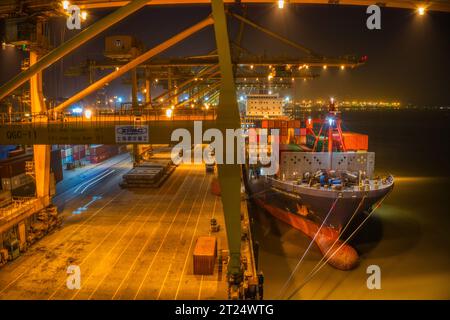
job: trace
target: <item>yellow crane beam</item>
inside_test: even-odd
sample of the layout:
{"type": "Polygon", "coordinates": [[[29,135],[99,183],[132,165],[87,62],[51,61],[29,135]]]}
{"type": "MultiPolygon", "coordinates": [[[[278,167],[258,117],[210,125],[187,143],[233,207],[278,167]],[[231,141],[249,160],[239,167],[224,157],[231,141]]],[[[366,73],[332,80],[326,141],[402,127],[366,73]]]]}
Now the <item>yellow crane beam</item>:
{"type": "MultiPolygon", "coordinates": [[[[418,0],[383,0],[378,2],[380,6],[395,8],[410,9],[415,10],[420,7],[426,7],[427,10],[436,11],[450,12],[450,3],[446,0],[436,0],[432,1],[418,0]]],[[[310,4],[333,5],[345,5],[366,6],[378,3],[376,1],[370,0],[289,0],[284,2],[296,4],[310,4]]],[[[71,1],[78,5],[83,9],[92,9],[118,7],[123,6],[129,3],[129,1],[119,0],[77,0],[79,1],[71,1]]],[[[210,4],[211,0],[154,0],[152,1],[148,1],[148,5],[170,5],[203,4],[210,4]]],[[[264,3],[271,3],[276,4],[277,0],[240,0],[241,3],[257,4],[264,3]]],[[[236,0],[224,0],[224,3],[236,3],[236,0]]]]}
{"type": "Polygon", "coordinates": [[[74,95],[53,109],[56,111],[61,110],[78,101],[97,90],[103,87],[107,83],[108,83],[144,62],[190,36],[200,30],[214,23],[212,17],[209,17],[190,27],[151,49],[104,77],[98,80],[83,90],[74,95]]]}
{"type": "Polygon", "coordinates": [[[146,0],[132,0],[134,1],[124,4],[123,8],[118,9],[112,13],[96,22],[81,32],[59,46],[41,58],[36,63],[32,65],[26,70],[20,73],[1,87],[0,88],[0,100],[1,100],[17,88],[27,81],[34,75],[48,67],[58,60],[74,50],[100,33],[121,20],[145,6],[150,1],[146,0]]]}

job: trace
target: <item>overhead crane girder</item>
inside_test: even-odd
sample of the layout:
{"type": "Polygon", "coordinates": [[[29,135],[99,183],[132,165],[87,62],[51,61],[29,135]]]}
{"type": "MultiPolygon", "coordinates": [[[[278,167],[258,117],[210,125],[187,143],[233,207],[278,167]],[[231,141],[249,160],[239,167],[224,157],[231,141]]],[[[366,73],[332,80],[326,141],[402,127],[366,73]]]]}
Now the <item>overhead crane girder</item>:
{"type": "MultiPolygon", "coordinates": [[[[427,10],[433,10],[437,11],[450,12],[450,3],[446,0],[436,0],[432,1],[414,0],[384,0],[378,2],[380,6],[386,7],[408,9],[414,10],[421,6],[427,6],[427,10]]],[[[339,5],[348,6],[346,5],[363,6],[369,6],[377,2],[371,0],[287,0],[291,4],[308,4],[331,5],[335,6],[339,5]]],[[[82,9],[94,9],[124,6],[130,1],[124,0],[74,0],[74,3],[78,4],[82,9]]],[[[209,4],[212,0],[149,0],[148,5],[182,5],[193,4],[209,4]]],[[[276,0],[239,0],[239,3],[243,4],[247,3],[256,4],[275,4],[276,0]]],[[[237,0],[224,0],[224,3],[229,4],[236,4],[237,0]]]]}

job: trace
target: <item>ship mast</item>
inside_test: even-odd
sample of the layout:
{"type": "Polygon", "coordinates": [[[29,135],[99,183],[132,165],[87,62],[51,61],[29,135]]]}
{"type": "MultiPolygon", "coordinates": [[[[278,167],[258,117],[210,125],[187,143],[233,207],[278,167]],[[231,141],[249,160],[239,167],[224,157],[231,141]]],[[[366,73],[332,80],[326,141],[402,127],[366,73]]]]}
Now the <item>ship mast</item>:
{"type": "Polygon", "coordinates": [[[346,148],[344,142],[341,126],[341,121],[340,112],[337,108],[334,99],[335,98],[331,98],[329,104],[327,116],[324,121],[328,127],[328,152],[331,153],[336,149],[336,151],[341,151],[345,152],[346,148]],[[337,139],[334,139],[336,132],[337,134],[337,139]],[[336,140],[336,146],[334,140],[336,140]]]}
{"type": "Polygon", "coordinates": [[[328,144],[327,150],[330,154],[336,149],[335,151],[341,151],[345,152],[346,150],[341,127],[341,122],[340,111],[338,111],[334,98],[331,97],[326,116],[320,120],[321,128],[316,136],[312,128],[311,120],[309,118],[307,127],[309,127],[311,132],[315,135],[315,141],[312,152],[324,152],[324,142],[322,145],[320,150],[317,150],[318,143],[322,136],[322,132],[327,132],[327,136],[326,140],[328,144]],[[335,138],[335,134],[337,134],[337,139],[335,138]]]}

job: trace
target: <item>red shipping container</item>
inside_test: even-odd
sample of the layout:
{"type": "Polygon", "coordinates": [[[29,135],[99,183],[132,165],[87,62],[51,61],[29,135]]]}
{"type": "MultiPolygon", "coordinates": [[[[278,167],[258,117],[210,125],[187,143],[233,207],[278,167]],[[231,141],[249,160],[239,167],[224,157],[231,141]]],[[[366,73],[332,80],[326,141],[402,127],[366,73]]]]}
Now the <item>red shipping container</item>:
{"type": "Polygon", "coordinates": [[[287,136],[280,136],[280,140],[279,143],[282,144],[288,144],[289,142],[289,137],[287,136]]]}
{"type": "Polygon", "coordinates": [[[193,254],[193,264],[194,268],[193,273],[196,275],[210,275],[214,273],[214,268],[217,252],[217,241],[215,237],[207,236],[202,236],[197,239],[193,254]]]}
{"type": "MultiPolygon", "coordinates": [[[[343,133],[343,138],[346,149],[350,151],[355,151],[362,150],[367,151],[368,149],[368,135],[360,134],[358,133],[347,132],[343,133]]],[[[338,134],[334,134],[334,139],[338,140],[338,134]]]]}
{"type": "Polygon", "coordinates": [[[300,136],[306,136],[307,134],[307,129],[305,128],[300,128],[300,136]]]}
{"type": "Polygon", "coordinates": [[[268,120],[268,128],[274,128],[274,120],[268,120]]]}
{"type": "Polygon", "coordinates": [[[268,128],[268,124],[269,126],[268,121],[269,120],[262,120],[262,122],[261,127],[264,128],[268,128]]]}
{"type": "Polygon", "coordinates": [[[31,154],[25,154],[12,158],[8,158],[0,161],[0,177],[3,178],[9,178],[25,173],[25,162],[28,161],[33,161],[33,155],[31,154]]]}
{"type": "Polygon", "coordinates": [[[288,121],[284,120],[279,121],[281,122],[281,127],[283,128],[287,128],[288,126],[288,121]]]}
{"type": "Polygon", "coordinates": [[[74,153],[73,154],[73,159],[75,160],[79,160],[85,157],[85,150],[80,150],[74,153]]]}

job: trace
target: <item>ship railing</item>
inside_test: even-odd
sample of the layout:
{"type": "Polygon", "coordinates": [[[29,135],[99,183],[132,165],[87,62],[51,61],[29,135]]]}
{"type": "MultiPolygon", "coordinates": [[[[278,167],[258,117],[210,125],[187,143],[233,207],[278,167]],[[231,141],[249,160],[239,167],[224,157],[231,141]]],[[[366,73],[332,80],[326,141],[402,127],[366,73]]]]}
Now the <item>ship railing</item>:
{"type": "Polygon", "coordinates": [[[0,125],[4,126],[11,125],[31,125],[36,126],[50,124],[67,124],[85,126],[85,125],[96,126],[125,123],[132,123],[137,125],[142,123],[156,121],[192,121],[215,120],[217,115],[215,109],[205,110],[176,109],[168,116],[165,110],[160,109],[156,110],[152,109],[134,110],[113,110],[113,111],[98,109],[93,109],[88,113],[84,112],[76,113],[64,111],[62,112],[56,112],[51,110],[44,112],[34,113],[24,112],[0,113],[0,125]]]}

